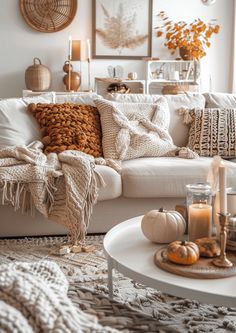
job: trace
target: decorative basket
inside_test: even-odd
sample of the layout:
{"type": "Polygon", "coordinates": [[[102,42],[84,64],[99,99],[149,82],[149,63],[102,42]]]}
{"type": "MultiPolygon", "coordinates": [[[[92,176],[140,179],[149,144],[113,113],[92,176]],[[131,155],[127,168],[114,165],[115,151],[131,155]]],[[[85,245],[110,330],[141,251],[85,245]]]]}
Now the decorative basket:
{"type": "Polygon", "coordinates": [[[20,0],[20,9],[23,17],[27,24],[32,28],[38,31],[48,33],[56,32],[61,30],[67,27],[71,23],[75,16],[77,8],[77,0],[20,0]]]}
{"type": "Polygon", "coordinates": [[[41,64],[41,62],[39,58],[34,58],[33,61],[33,65],[28,67],[25,72],[25,81],[27,89],[34,91],[43,91],[49,89],[51,84],[51,73],[48,67],[45,66],[41,64]]]}
{"type": "Polygon", "coordinates": [[[172,84],[170,85],[165,85],[162,89],[162,94],[165,95],[174,95],[183,93],[188,92],[198,92],[199,86],[196,84],[172,84]]]}

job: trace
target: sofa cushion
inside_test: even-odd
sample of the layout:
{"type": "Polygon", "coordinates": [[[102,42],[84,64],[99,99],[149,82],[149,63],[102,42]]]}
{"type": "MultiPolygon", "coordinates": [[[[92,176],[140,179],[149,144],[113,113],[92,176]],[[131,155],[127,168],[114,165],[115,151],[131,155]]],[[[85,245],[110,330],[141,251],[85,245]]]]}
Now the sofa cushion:
{"type": "Polygon", "coordinates": [[[96,107],[89,105],[83,105],[71,103],[57,104],[44,104],[40,103],[36,104],[33,103],[28,106],[28,111],[32,113],[37,120],[42,130],[42,141],[44,145],[44,150],[45,154],[53,152],[59,153],[65,150],[78,150],[96,157],[102,157],[102,136],[100,122],[100,117],[96,107]]]}
{"type": "Polygon", "coordinates": [[[123,103],[121,102],[128,103],[156,103],[164,97],[161,95],[140,94],[128,93],[130,94],[112,93],[108,93],[106,97],[107,99],[118,102],[123,103]]]}
{"type": "Polygon", "coordinates": [[[39,91],[38,92],[34,91],[34,92],[30,90],[24,90],[23,89],[22,94],[23,99],[30,97],[30,98],[39,97],[39,96],[43,97],[47,96],[47,98],[49,98],[52,103],[55,103],[56,99],[56,92],[52,91],[47,91],[43,92],[39,91]]]}
{"type": "Polygon", "coordinates": [[[97,180],[99,188],[98,197],[98,201],[102,201],[112,199],[114,199],[122,195],[122,186],[121,175],[113,169],[107,166],[101,165],[96,165],[95,170],[102,176],[103,180],[105,183],[105,187],[103,187],[99,186],[99,178],[97,178],[97,180]]]}
{"type": "Polygon", "coordinates": [[[164,95],[167,100],[169,107],[171,117],[170,122],[169,131],[172,137],[174,144],[180,147],[186,146],[188,138],[188,134],[189,130],[188,126],[184,125],[182,121],[182,117],[178,113],[178,109],[182,107],[185,108],[204,108],[205,104],[205,99],[202,94],[186,93],[187,94],[171,95],[164,95]]]}
{"type": "MultiPolygon", "coordinates": [[[[208,157],[201,157],[197,159],[183,159],[175,157],[161,157],[157,158],[141,158],[122,162],[122,172],[123,194],[126,197],[144,198],[165,197],[186,197],[185,187],[187,184],[199,182],[205,182],[207,178],[207,175],[212,159],[208,157]]],[[[232,177],[235,179],[234,182],[236,184],[236,177],[232,177]]]]}
{"type": "Polygon", "coordinates": [[[96,99],[102,98],[102,97],[95,93],[83,92],[74,92],[72,93],[56,94],[55,98],[55,102],[58,103],[74,103],[90,105],[95,106],[94,101],[96,99]]]}
{"type": "Polygon", "coordinates": [[[218,93],[205,93],[202,95],[204,95],[206,102],[205,108],[236,108],[236,94],[218,93]]]}
{"type": "Polygon", "coordinates": [[[216,155],[221,156],[225,158],[229,158],[236,157],[236,109],[228,109],[224,108],[222,109],[218,108],[210,109],[195,109],[190,111],[190,116],[192,120],[190,128],[189,135],[188,147],[195,152],[201,156],[205,156],[212,157],[216,155]]]}
{"type": "Polygon", "coordinates": [[[16,146],[27,145],[36,140],[40,140],[41,136],[40,128],[33,116],[27,112],[27,105],[31,103],[52,103],[54,98],[54,94],[48,93],[50,94],[44,94],[40,96],[20,98],[16,98],[4,99],[0,101],[0,148],[3,148],[7,146],[16,146]]]}
{"type": "MultiPolygon", "coordinates": [[[[188,139],[188,126],[184,125],[182,121],[182,117],[178,115],[178,109],[182,107],[185,108],[205,108],[205,99],[203,95],[198,93],[184,93],[186,94],[172,95],[164,95],[167,101],[169,106],[170,115],[170,119],[169,132],[172,138],[175,145],[181,147],[186,146],[188,139]]],[[[132,94],[117,94],[109,94],[109,99],[111,99],[119,102],[148,103],[156,103],[164,96],[156,95],[132,94]]]]}
{"type": "Polygon", "coordinates": [[[120,103],[103,100],[96,100],[95,102],[98,108],[101,118],[101,122],[103,137],[103,149],[104,157],[119,160],[125,160],[142,156],[161,156],[174,149],[175,147],[169,134],[167,129],[169,124],[169,112],[168,105],[165,99],[161,98],[157,104],[137,103],[120,103]]]}

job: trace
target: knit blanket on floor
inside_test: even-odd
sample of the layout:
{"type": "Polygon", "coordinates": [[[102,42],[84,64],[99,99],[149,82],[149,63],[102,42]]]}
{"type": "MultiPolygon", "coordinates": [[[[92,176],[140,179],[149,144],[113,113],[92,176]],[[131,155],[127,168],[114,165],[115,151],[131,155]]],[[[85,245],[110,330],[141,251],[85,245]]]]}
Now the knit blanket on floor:
{"type": "Polygon", "coordinates": [[[46,333],[60,333],[101,332],[117,332],[117,331],[98,324],[95,318],[74,307],[67,295],[69,283],[57,264],[49,261],[40,261],[36,263],[24,263],[20,262],[0,265],[0,329],[1,333],[31,333],[35,332],[46,333]]]}
{"type": "Polygon", "coordinates": [[[84,240],[93,206],[97,199],[97,184],[95,174],[95,166],[93,157],[78,151],[66,151],[59,154],[51,153],[46,156],[42,151],[43,146],[41,142],[35,141],[30,146],[14,147],[8,147],[0,150],[0,189],[2,200],[2,204],[11,204],[16,210],[20,208],[25,212],[34,207],[46,217],[59,223],[67,228],[71,237],[71,243],[76,244],[78,240],[84,240]]]}

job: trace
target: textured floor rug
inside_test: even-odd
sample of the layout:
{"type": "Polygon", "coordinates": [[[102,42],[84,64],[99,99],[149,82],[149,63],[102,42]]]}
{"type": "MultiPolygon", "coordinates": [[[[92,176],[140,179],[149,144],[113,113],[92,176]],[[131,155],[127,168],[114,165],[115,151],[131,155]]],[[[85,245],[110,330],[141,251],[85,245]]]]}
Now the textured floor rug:
{"type": "Polygon", "coordinates": [[[63,256],[57,256],[57,250],[58,246],[67,240],[62,237],[29,238],[23,239],[0,240],[0,263],[8,263],[14,261],[18,261],[33,262],[45,259],[58,263],[70,282],[69,297],[77,308],[78,307],[88,314],[96,316],[100,325],[107,326],[122,332],[145,332],[150,333],[154,332],[158,333],[169,332],[173,333],[228,332],[236,332],[236,308],[217,307],[212,305],[204,305],[195,300],[182,299],[167,295],[159,291],[148,288],[133,281],[125,277],[118,273],[115,274],[115,296],[113,302],[108,298],[107,277],[107,267],[102,248],[102,236],[90,236],[86,238],[88,244],[94,244],[96,248],[95,252],[89,253],[70,254],[63,256]]]}

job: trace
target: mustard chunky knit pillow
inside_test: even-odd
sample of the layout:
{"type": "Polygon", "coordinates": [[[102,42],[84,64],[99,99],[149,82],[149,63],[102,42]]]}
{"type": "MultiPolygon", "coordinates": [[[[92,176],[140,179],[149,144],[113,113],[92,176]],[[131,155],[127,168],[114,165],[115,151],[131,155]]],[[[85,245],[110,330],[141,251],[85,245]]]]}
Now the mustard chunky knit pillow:
{"type": "Polygon", "coordinates": [[[37,104],[31,103],[28,107],[29,112],[33,114],[40,126],[42,131],[42,141],[44,145],[44,152],[49,153],[54,152],[59,153],[65,150],[78,150],[96,157],[100,157],[103,155],[102,150],[102,136],[100,122],[100,117],[97,108],[89,105],[83,105],[70,103],[58,104],[45,104],[39,103],[37,104]]]}

